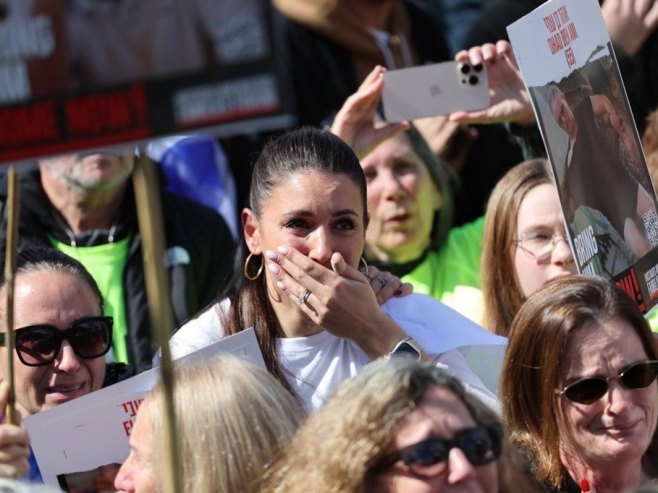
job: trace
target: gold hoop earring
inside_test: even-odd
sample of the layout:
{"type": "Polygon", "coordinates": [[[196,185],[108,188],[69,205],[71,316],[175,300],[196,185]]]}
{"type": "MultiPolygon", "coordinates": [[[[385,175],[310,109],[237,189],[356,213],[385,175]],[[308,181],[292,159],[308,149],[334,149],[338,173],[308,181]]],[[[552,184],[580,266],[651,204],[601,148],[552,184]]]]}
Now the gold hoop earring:
{"type": "Polygon", "coordinates": [[[360,264],[363,264],[364,269],[364,273],[367,274],[368,272],[368,265],[364,257],[362,255],[360,258],[360,264]]]}
{"type": "Polygon", "coordinates": [[[264,262],[263,261],[261,257],[261,263],[259,268],[254,276],[250,276],[249,273],[249,264],[251,260],[254,255],[253,253],[250,253],[246,259],[244,265],[244,274],[247,279],[251,281],[254,281],[259,278],[263,270],[263,266],[264,262]]]}

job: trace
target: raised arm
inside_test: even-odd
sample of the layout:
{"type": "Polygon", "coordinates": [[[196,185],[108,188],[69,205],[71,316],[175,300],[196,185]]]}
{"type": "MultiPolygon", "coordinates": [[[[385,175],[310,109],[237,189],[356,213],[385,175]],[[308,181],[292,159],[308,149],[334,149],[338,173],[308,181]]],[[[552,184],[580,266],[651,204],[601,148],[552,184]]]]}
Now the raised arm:
{"type": "Polygon", "coordinates": [[[290,298],[300,303],[301,308],[314,323],[338,337],[351,340],[358,345],[365,354],[372,359],[387,355],[400,340],[407,336],[403,329],[381,309],[367,278],[360,272],[347,264],[339,253],[334,253],[331,259],[332,269],[328,269],[291,247],[280,247],[276,252],[270,251],[266,252],[266,257],[279,267],[278,272],[271,271],[277,276],[279,289],[286,293],[290,298]],[[298,301],[304,297],[303,303],[298,301]]]}
{"type": "Polygon", "coordinates": [[[611,40],[631,56],[636,54],[649,36],[658,26],[658,2],[651,0],[605,0],[600,8],[608,29],[611,40]]]}
{"type": "Polygon", "coordinates": [[[491,99],[491,105],[486,109],[470,112],[457,112],[450,115],[451,120],[462,123],[483,123],[487,124],[504,122],[527,126],[536,123],[529,96],[524,84],[510,44],[506,41],[498,41],[495,45],[490,43],[460,51],[455,57],[456,61],[469,62],[473,65],[485,64],[488,74],[491,99]]]}
{"type": "Polygon", "coordinates": [[[376,122],[376,114],[384,83],[383,74],[387,69],[378,65],[369,73],[355,93],[348,97],[334,119],[331,128],[331,132],[338,136],[351,147],[360,159],[366,155],[381,142],[409,128],[408,122],[392,123],[376,122]]]}

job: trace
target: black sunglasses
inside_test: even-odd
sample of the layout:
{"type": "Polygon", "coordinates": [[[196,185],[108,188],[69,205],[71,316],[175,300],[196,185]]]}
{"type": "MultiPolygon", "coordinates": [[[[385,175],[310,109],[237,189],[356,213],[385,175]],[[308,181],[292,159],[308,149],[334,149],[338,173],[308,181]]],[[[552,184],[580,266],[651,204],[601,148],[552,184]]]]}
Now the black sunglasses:
{"type": "Polygon", "coordinates": [[[590,404],[598,400],[605,395],[609,388],[609,381],[615,379],[619,379],[626,389],[640,389],[648,387],[658,376],[658,361],[653,360],[635,363],[630,365],[621,370],[616,376],[608,377],[591,377],[583,378],[569,384],[562,389],[555,389],[556,394],[563,395],[573,402],[584,404],[590,404]]]}
{"type": "Polygon", "coordinates": [[[382,472],[396,462],[402,461],[415,475],[428,478],[436,476],[446,469],[450,450],[455,447],[460,449],[471,464],[475,466],[485,465],[500,458],[502,447],[502,426],[498,423],[491,423],[460,431],[451,439],[431,437],[415,444],[400,449],[391,455],[382,459],[374,469],[375,472],[382,472]]]}
{"type": "MultiPolygon", "coordinates": [[[[106,316],[83,317],[72,322],[66,330],[59,330],[55,325],[46,324],[32,325],[14,330],[15,346],[18,357],[24,365],[34,367],[51,364],[59,353],[63,339],[68,340],[75,354],[83,359],[91,359],[105,355],[111,347],[113,318],[106,316]]],[[[0,333],[0,345],[4,345],[6,341],[6,333],[0,333]]]]}

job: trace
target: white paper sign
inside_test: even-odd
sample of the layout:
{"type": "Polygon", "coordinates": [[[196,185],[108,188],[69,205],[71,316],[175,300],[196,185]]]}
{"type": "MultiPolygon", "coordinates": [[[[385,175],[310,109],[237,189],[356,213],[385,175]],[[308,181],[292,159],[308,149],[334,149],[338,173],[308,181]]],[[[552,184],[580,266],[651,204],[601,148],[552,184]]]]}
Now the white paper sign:
{"type": "MultiPolygon", "coordinates": [[[[32,447],[45,483],[62,488],[72,479],[79,482],[91,481],[92,477],[102,473],[102,466],[122,463],[129,453],[128,439],[139,405],[160,377],[159,368],[155,368],[90,394],[26,418],[25,425],[30,435],[32,447]],[[73,478],[62,477],[73,473],[73,478]]],[[[221,353],[229,352],[247,360],[262,368],[266,368],[253,329],[247,329],[177,360],[175,364],[195,364],[221,353]]]]}

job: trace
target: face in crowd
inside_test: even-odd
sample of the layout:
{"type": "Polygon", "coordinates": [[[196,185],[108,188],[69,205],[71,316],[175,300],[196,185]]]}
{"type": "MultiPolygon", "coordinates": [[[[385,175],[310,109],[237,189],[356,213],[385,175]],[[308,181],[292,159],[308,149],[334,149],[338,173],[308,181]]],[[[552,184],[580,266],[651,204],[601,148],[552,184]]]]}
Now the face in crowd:
{"type": "Polygon", "coordinates": [[[559,199],[555,184],[545,183],[536,186],[528,191],[520,204],[517,216],[516,233],[511,249],[512,262],[522,294],[527,297],[548,281],[555,278],[575,273],[576,269],[564,227],[559,199]]]}
{"type": "Polygon", "coordinates": [[[377,259],[399,263],[414,260],[422,254],[429,244],[436,210],[440,207],[441,198],[425,164],[414,150],[407,134],[402,134],[394,138],[388,139],[378,146],[361,161],[367,182],[369,223],[366,236],[368,251],[377,259]]]}
{"type": "MultiPolygon", "coordinates": [[[[16,350],[10,355],[4,345],[0,349],[0,373],[4,379],[6,368],[6,358],[14,357],[14,364],[17,409],[25,416],[33,414],[101,388],[105,373],[104,355],[109,349],[111,342],[111,327],[102,316],[101,301],[86,281],[71,273],[61,270],[43,270],[24,273],[16,277],[14,297],[14,316],[16,348],[20,351],[20,355],[16,350]],[[79,353],[96,356],[89,358],[81,357],[79,353]],[[67,335],[61,340],[60,335],[67,335]]],[[[6,291],[4,287],[0,292],[3,311],[1,324],[5,324],[4,311],[6,291]]],[[[2,326],[2,332],[6,332],[6,327],[2,326]]]]}
{"type": "Polygon", "coordinates": [[[577,329],[570,337],[566,354],[559,371],[559,389],[571,388],[560,396],[558,414],[564,426],[561,453],[567,465],[577,456],[592,468],[604,470],[609,463],[632,461],[640,462],[655,434],[658,421],[658,385],[656,381],[657,361],[651,370],[644,365],[650,358],[636,332],[627,320],[617,318],[606,322],[590,322],[577,329]],[[617,378],[624,369],[628,375],[624,378],[617,378]],[[594,377],[599,381],[582,381],[594,377]],[[645,385],[639,388],[633,388],[639,384],[645,385]]]}
{"type": "Polygon", "coordinates": [[[493,451],[496,447],[499,454],[501,443],[493,444],[495,440],[482,428],[478,426],[465,405],[458,396],[446,387],[436,385],[428,388],[419,404],[407,415],[398,428],[384,457],[393,455],[393,462],[377,479],[377,491],[388,492],[425,493],[438,492],[447,493],[463,491],[489,493],[498,492],[498,468],[496,460],[499,456],[493,451]],[[439,447],[446,450],[442,460],[428,460],[438,447],[429,445],[424,441],[434,438],[453,440],[453,444],[439,447]],[[479,451],[469,457],[470,451],[479,451]],[[482,464],[475,464],[471,462],[487,462],[482,464]],[[455,441],[462,446],[454,446],[455,441]]]}
{"type": "Polygon", "coordinates": [[[99,149],[82,153],[62,155],[41,160],[40,164],[41,172],[47,179],[55,179],[74,190],[81,192],[89,192],[107,190],[113,190],[122,185],[131,176],[134,165],[134,155],[132,147],[119,147],[111,149],[99,149]]]}
{"type": "Polygon", "coordinates": [[[275,251],[279,245],[291,246],[321,265],[331,269],[330,258],[335,251],[341,253],[348,264],[357,268],[364,243],[365,219],[361,195],[358,188],[349,177],[343,174],[330,174],[315,170],[298,172],[277,184],[263,205],[263,211],[260,220],[250,213],[247,219],[247,240],[253,253],[260,254],[267,250],[275,251]]]}

